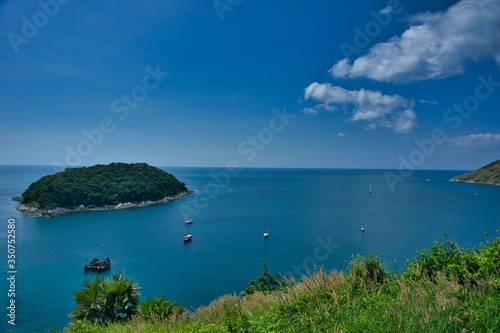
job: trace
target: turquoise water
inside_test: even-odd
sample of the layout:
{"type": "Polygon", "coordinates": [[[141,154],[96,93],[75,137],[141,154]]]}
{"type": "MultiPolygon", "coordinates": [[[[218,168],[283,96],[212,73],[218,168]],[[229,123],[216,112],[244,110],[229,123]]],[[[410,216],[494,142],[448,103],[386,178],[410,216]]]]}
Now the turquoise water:
{"type": "Polygon", "coordinates": [[[417,250],[428,247],[445,233],[465,247],[476,246],[485,240],[485,232],[495,237],[500,226],[500,187],[448,182],[461,171],[417,171],[391,190],[386,181],[383,170],[255,169],[244,169],[236,175],[214,178],[214,174],[223,174],[224,169],[204,168],[163,168],[187,184],[196,193],[177,202],[116,211],[86,212],[48,218],[33,218],[17,212],[11,197],[19,194],[32,182],[42,176],[53,172],[51,167],[27,167],[0,166],[0,211],[3,222],[0,231],[0,247],[5,254],[1,256],[0,309],[8,307],[7,254],[7,219],[16,219],[16,327],[8,326],[6,313],[1,315],[0,332],[10,328],[14,332],[44,332],[53,327],[60,330],[69,323],[68,315],[74,306],[72,291],[80,288],[84,279],[93,277],[94,273],[83,273],[82,265],[91,258],[109,256],[114,265],[105,275],[121,272],[140,283],[142,299],[161,294],[190,308],[207,304],[222,294],[242,291],[262,270],[262,263],[266,262],[271,272],[300,274],[317,265],[323,265],[328,269],[343,269],[351,256],[357,254],[377,253],[391,269],[399,269],[407,258],[415,257],[417,250]],[[184,244],[182,238],[187,233],[193,234],[193,242],[184,244]],[[183,221],[191,216],[195,222],[187,227],[183,221]],[[265,229],[271,234],[266,240],[262,235],[265,229]],[[373,193],[368,194],[370,183],[373,193]]]}

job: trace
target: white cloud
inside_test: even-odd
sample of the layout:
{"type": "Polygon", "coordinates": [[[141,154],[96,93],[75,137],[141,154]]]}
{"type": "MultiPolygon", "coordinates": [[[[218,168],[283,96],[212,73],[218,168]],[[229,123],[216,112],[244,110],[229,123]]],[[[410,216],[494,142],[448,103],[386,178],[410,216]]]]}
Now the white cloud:
{"type": "Polygon", "coordinates": [[[392,13],[394,9],[393,6],[389,6],[385,8],[380,11],[381,14],[383,14],[387,15],[392,13]]]}
{"type": "Polygon", "coordinates": [[[443,78],[462,73],[467,60],[475,61],[484,57],[493,57],[500,67],[500,0],[462,0],[442,12],[417,14],[411,18],[413,24],[400,36],[396,36],[385,42],[379,43],[372,47],[366,55],[356,59],[353,63],[346,58],[339,61],[328,71],[332,76],[349,78],[364,77],[384,82],[405,82],[418,80],[443,78]]]}
{"type": "Polygon", "coordinates": [[[393,119],[385,120],[389,122],[385,126],[393,129],[394,133],[407,133],[411,132],[416,125],[417,121],[416,113],[411,109],[407,109],[403,111],[395,114],[391,117],[389,117],[393,119]]]}
{"type": "Polygon", "coordinates": [[[320,103],[313,108],[306,108],[304,112],[311,114],[315,114],[326,109],[334,109],[338,107],[348,108],[352,105],[352,113],[349,121],[366,121],[368,129],[374,129],[378,127],[384,127],[392,129],[396,133],[406,133],[411,132],[416,125],[416,114],[412,109],[413,103],[398,95],[385,95],[378,91],[362,89],[358,90],[347,90],[338,86],[333,86],[329,83],[321,83],[313,82],[304,91],[304,100],[306,101],[310,99],[320,103]]]}
{"type": "Polygon", "coordinates": [[[458,147],[463,148],[470,150],[477,151],[485,151],[500,150],[500,134],[484,133],[486,134],[473,134],[465,136],[461,136],[450,138],[446,141],[451,144],[458,147]]]}
{"type": "Polygon", "coordinates": [[[314,108],[311,108],[307,107],[309,108],[304,108],[302,111],[303,113],[311,115],[315,115],[318,114],[319,111],[318,110],[314,108]]]}
{"type": "Polygon", "coordinates": [[[423,104],[429,104],[434,105],[438,104],[438,101],[432,100],[420,99],[419,102],[423,104]]]}

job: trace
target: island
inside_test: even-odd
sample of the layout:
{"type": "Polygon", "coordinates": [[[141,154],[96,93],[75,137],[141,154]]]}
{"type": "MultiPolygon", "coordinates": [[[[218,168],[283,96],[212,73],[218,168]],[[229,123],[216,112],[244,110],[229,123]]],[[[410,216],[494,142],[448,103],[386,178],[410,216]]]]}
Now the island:
{"type": "Polygon", "coordinates": [[[21,195],[13,198],[21,202],[17,210],[36,217],[48,217],[73,212],[78,212],[86,210],[103,210],[120,209],[132,207],[141,207],[156,203],[174,201],[192,193],[185,185],[172,175],[162,170],[144,163],[112,163],[108,165],[98,165],[87,167],[68,168],[61,172],[43,177],[31,184],[21,195]]]}
{"type": "Polygon", "coordinates": [[[460,175],[451,179],[451,181],[458,182],[462,182],[483,184],[496,185],[500,185],[500,160],[497,160],[472,172],[460,175]]]}

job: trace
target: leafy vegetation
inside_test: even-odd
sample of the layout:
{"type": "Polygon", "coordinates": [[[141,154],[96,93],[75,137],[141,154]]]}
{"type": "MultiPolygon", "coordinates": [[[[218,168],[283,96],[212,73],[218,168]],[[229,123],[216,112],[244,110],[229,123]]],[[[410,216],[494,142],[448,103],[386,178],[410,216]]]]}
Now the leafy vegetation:
{"type": "Polygon", "coordinates": [[[82,320],[89,321],[90,323],[105,324],[122,321],[130,320],[137,312],[137,307],[139,303],[139,288],[136,282],[128,280],[122,274],[118,274],[107,280],[99,276],[94,280],[86,280],[84,283],[84,289],[75,292],[74,295],[76,306],[70,317],[77,321],[82,320]]]}
{"type": "Polygon", "coordinates": [[[240,294],[243,296],[245,296],[253,294],[257,292],[266,293],[272,292],[285,289],[288,285],[287,283],[279,273],[275,275],[270,274],[267,268],[266,263],[263,263],[263,273],[255,280],[251,280],[248,287],[240,294]]]}
{"type": "Polygon", "coordinates": [[[442,275],[455,280],[461,284],[465,284],[470,285],[482,281],[487,280],[500,288],[500,238],[494,241],[488,240],[487,244],[483,244],[477,249],[473,249],[461,250],[457,243],[449,239],[445,234],[445,241],[442,245],[436,242],[430,249],[419,251],[418,257],[413,260],[409,260],[406,264],[408,270],[404,274],[404,278],[415,279],[424,277],[431,280],[435,280],[442,275]]]}
{"type": "Polygon", "coordinates": [[[361,277],[357,280],[362,288],[369,288],[376,284],[382,284],[387,281],[390,277],[390,273],[388,269],[382,264],[379,257],[372,254],[370,254],[365,258],[359,255],[353,258],[349,265],[349,271],[352,276],[361,277]]]}
{"type": "Polygon", "coordinates": [[[29,186],[22,195],[22,203],[28,206],[44,209],[52,209],[57,207],[94,206],[115,205],[119,203],[150,201],[155,201],[187,191],[186,186],[172,175],[159,169],[143,163],[128,164],[124,163],[112,163],[108,165],[98,165],[90,167],[69,168],[62,172],[43,177],[29,186]]]}
{"type": "Polygon", "coordinates": [[[143,319],[152,321],[155,320],[166,321],[173,317],[178,317],[183,316],[187,309],[176,303],[166,299],[163,297],[154,297],[144,301],[140,303],[138,314],[143,319]]]}
{"type": "Polygon", "coordinates": [[[453,180],[458,181],[472,182],[481,183],[496,184],[500,184],[500,160],[491,163],[473,172],[464,174],[453,178],[453,180]]]}
{"type": "Polygon", "coordinates": [[[478,248],[464,250],[446,237],[444,244],[436,243],[429,249],[420,251],[416,258],[407,261],[407,270],[401,274],[391,273],[380,261],[378,257],[371,255],[366,258],[355,256],[345,272],[326,272],[322,269],[305,277],[298,284],[292,280],[287,288],[280,288],[282,279],[279,275],[271,275],[264,265],[264,273],[251,284],[244,297],[233,295],[223,296],[205,307],[200,307],[191,313],[179,315],[149,315],[153,313],[176,313],[157,309],[168,307],[170,303],[163,299],[153,301],[129,321],[104,325],[86,320],[74,321],[64,332],[141,333],[171,332],[175,333],[290,332],[344,332],[426,332],[445,333],[498,332],[500,325],[500,239],[489,240],[478,248]]]}

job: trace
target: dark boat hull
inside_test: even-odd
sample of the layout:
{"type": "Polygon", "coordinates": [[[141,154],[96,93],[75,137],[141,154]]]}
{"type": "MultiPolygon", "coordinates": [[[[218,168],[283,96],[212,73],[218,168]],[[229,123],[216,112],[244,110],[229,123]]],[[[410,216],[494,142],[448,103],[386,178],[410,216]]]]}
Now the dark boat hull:
{"type": "Polygon", "coordinates": [[[85,272],[90,271],[94,271],[101,272],[107,270],[111,267],[111,261],[107,258],[101,261],[96,258],[89,263],[84,265],[84,270],[85,272]]]}

